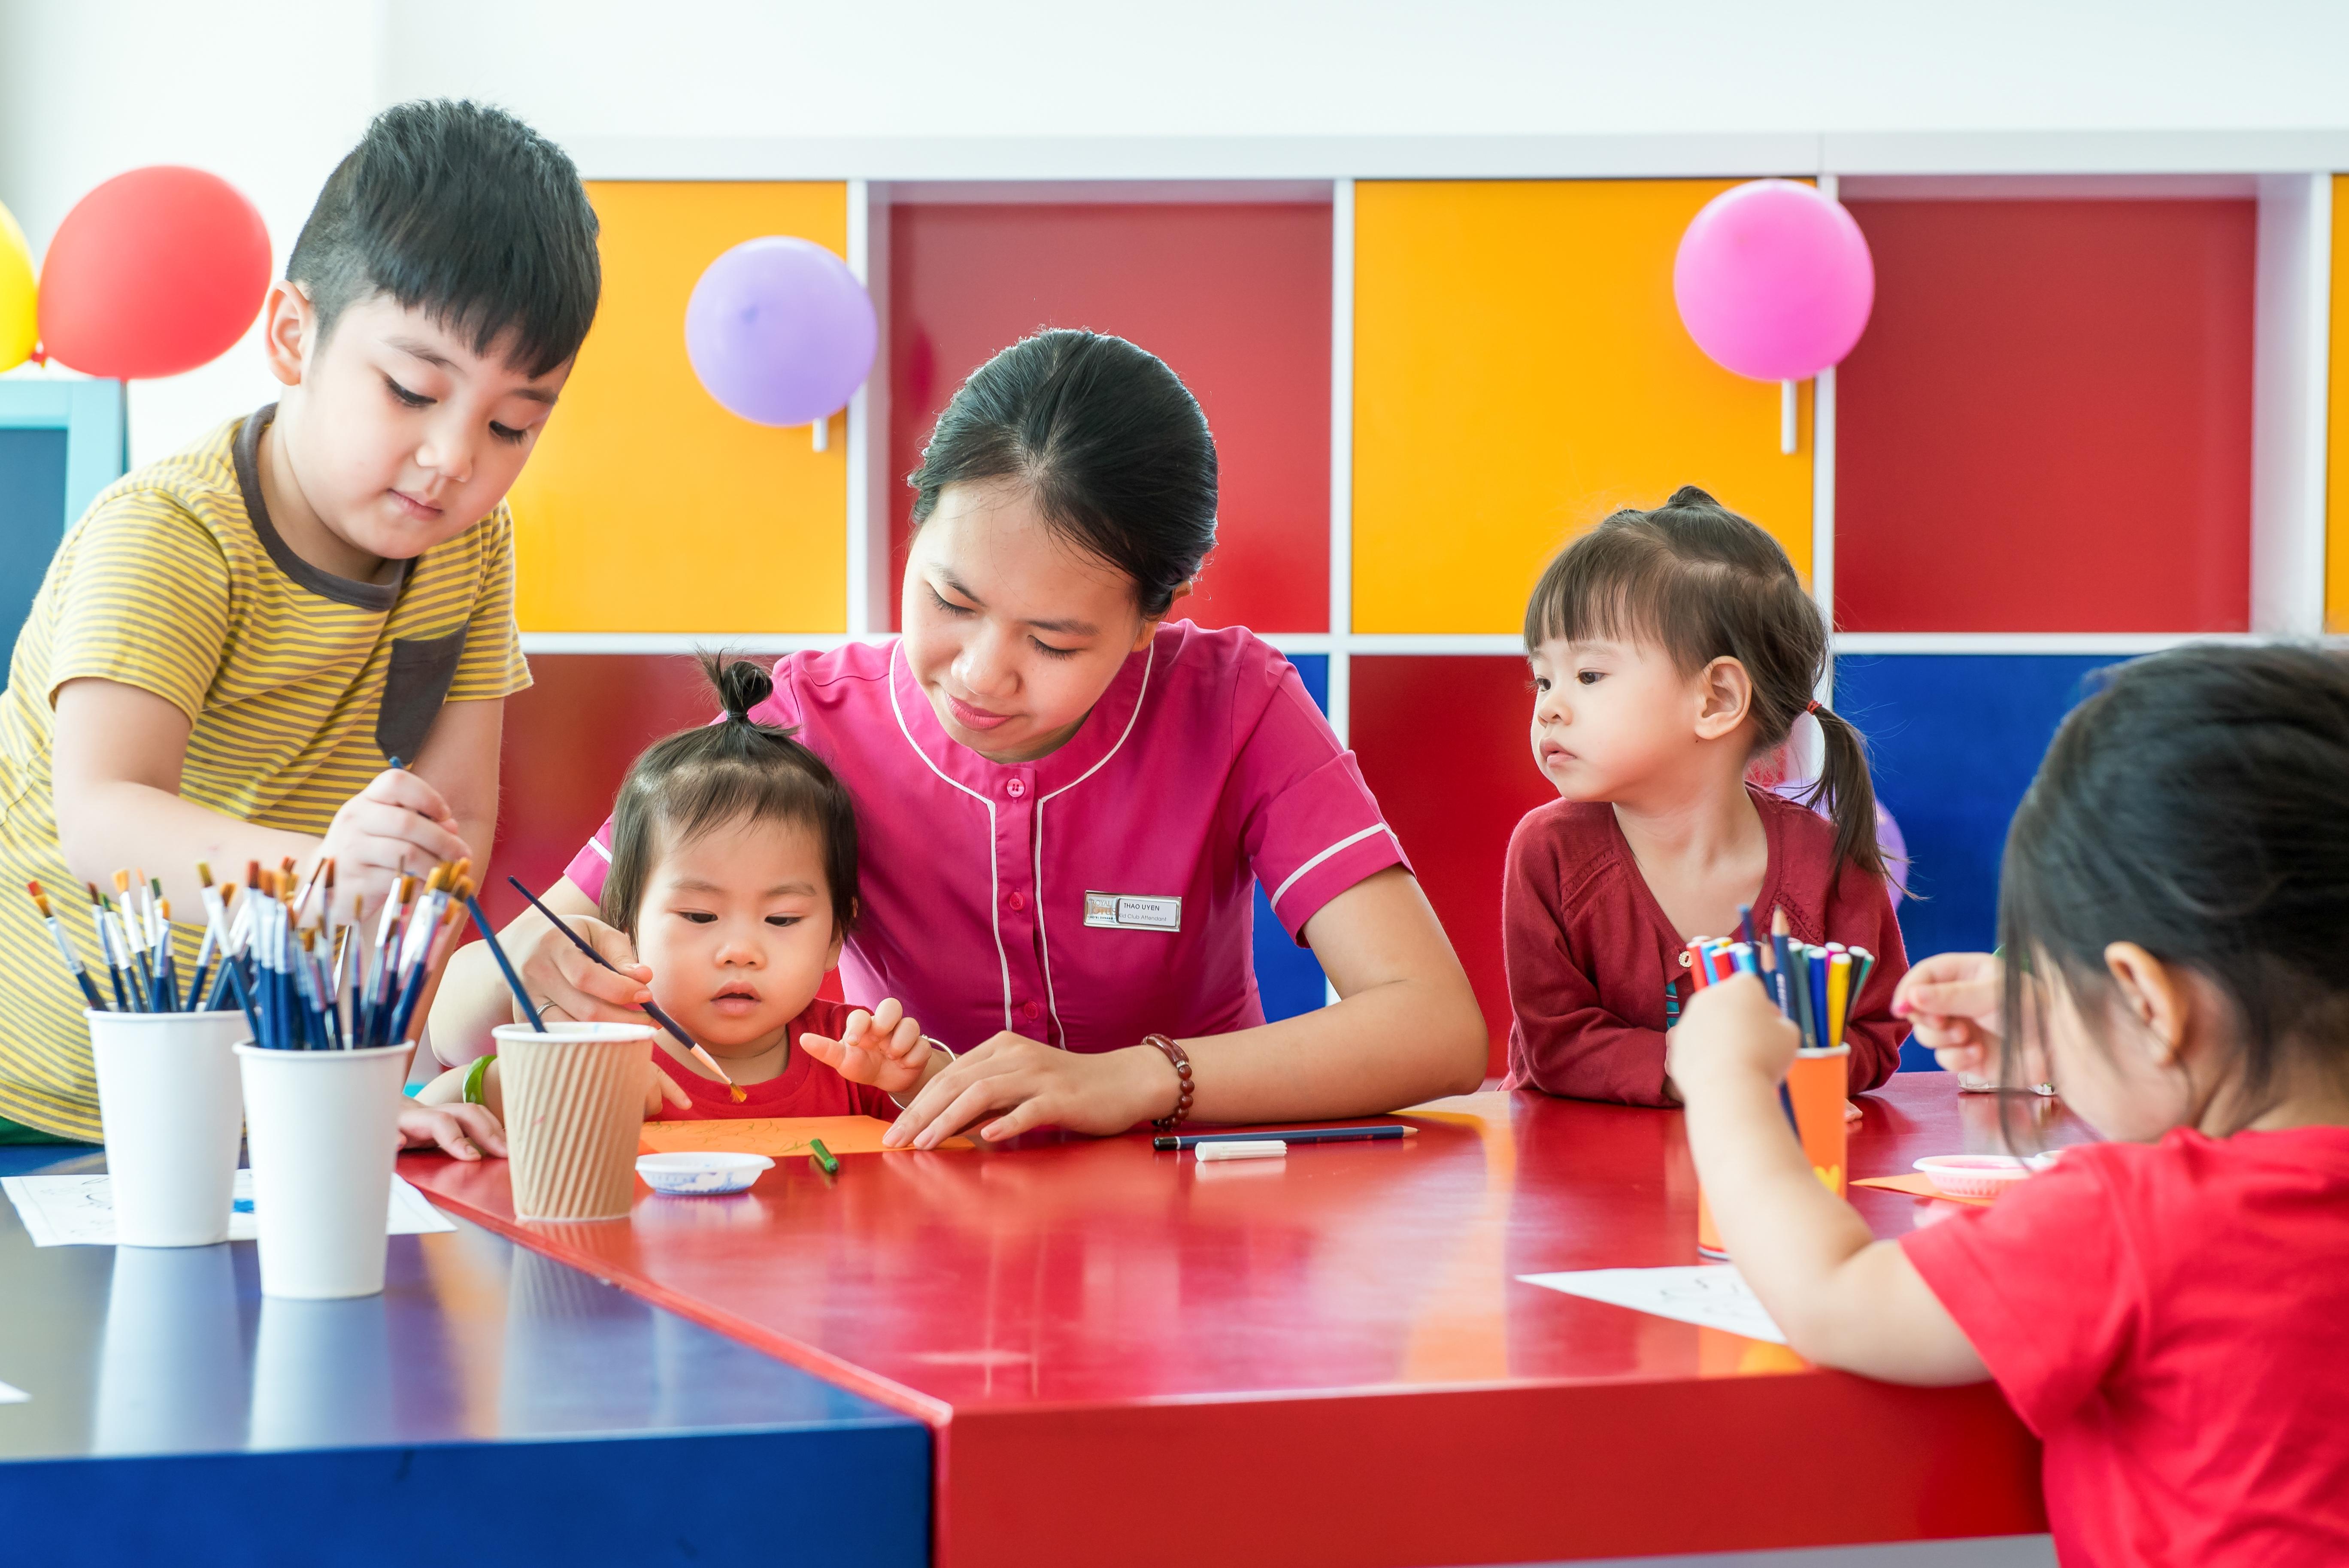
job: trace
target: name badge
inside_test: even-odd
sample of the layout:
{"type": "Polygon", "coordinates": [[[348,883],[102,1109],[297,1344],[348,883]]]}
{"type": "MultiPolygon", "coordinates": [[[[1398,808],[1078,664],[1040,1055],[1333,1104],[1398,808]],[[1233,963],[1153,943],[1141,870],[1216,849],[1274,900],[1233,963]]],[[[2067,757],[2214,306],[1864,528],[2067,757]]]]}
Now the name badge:
{"type": "Polygon", "coordinates": [[[1085,925],[1095,927],[1177,932],[1180,928],[1181,898],[1124,895],[1089,892],[1085,895],[1085,925]]]}

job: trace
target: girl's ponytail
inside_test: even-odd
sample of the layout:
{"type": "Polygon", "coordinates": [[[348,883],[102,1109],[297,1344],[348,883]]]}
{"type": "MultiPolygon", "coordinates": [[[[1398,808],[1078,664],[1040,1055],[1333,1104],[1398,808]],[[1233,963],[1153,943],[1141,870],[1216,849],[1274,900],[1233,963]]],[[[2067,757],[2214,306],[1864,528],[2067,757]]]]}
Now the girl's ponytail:
{"type": "Polygon", "coordinates": [[[1837,865],[1851,864],[1876,875],[1890,877],[1878,843],[1876,803],[1863,737],[1847,719],[1814,701],[1808,708],[1819,727],[1824,743],[1820,779],[1803,803],[1813,806],[1824,802],[1836,830],[1834,857],[1837,865]]]}
{"type": "MultiPolygon", "coordinates": [[[[748,659],[730,659],[726,655],[700,655],[701,666],[719,699],[727,722],[762,727],[750,718],[750,712],[771,696],[775,686],[769,670],[748,659]]],[[[779,738],[787,732],[778,732],[779,738]]]]}

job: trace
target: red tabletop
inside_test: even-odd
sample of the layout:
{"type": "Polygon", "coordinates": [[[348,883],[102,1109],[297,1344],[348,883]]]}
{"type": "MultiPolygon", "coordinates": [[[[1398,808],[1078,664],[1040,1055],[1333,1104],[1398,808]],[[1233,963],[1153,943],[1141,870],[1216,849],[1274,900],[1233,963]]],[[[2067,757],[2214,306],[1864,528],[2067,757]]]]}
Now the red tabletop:
{"type": "MultiPolygon", "coordinates": [[[[836,1180],[790,1160],[738,1198],[640,1198],[629,1221],[566,1225],[514,1221],[505,1164],[408,1156],[400,1171],[442,1204],[668,1308],[931,1422],[936,1433],[936,1563],[953,1567],[1059,1562],[1441,1564],[1768,1548],[2044,1530],[2036,1446],[1992,1387],[1910,1390],[1815,1369],[1784,1348],[1524,1284],[1516,1275],[1557,1270],[1695,1263],[1695,1190],[1680,1114],[1490,1092],[1438,1102],[1412,1114],[1420,1135],[1402,1143],[1299,1147],[1284,1161],[1204,1166],[1133,1137],[1103,1140],[1033,1137],[1000,1151],[845,1156],[836,1180]]],[[[1904,1172],[1917,1156],[1998,1147],[1996,1097],[1959,1097],[1951,1074],[1905,1074],[1869,1098],[1851,1150],[1855,1175],[1904,1172]]],[[[1855,1188],[1857,1205],[1880,1235],[1904,1233],[1928,1205],[1901,1194],[1855,1188]]],[[[2022,1100],[2013,1112],[2055,1142],[2077,1136],[2047,1102],[2022,1100]]]]}

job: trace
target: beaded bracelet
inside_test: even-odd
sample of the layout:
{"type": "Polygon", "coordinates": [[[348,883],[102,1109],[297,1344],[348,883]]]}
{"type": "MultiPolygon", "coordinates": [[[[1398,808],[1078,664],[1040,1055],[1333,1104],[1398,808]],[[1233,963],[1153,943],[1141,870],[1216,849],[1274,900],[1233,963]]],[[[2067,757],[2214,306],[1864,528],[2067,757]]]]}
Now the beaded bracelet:
{"type": "Polygon", "coordinates": [[[1164,1035],[1153,1034],[1145,1037],[1142,1044],[1158,1049],[1178,1073],[1179,1097],[1175,1109],[1168,1116],[1154,1119],[1152,1126],[1161,1133],[1170,1131],[1184,1121],[1190,1113],[1194,1097],[1193,1069],[1186,1054],[1179,1044],[1164,1035]]]}

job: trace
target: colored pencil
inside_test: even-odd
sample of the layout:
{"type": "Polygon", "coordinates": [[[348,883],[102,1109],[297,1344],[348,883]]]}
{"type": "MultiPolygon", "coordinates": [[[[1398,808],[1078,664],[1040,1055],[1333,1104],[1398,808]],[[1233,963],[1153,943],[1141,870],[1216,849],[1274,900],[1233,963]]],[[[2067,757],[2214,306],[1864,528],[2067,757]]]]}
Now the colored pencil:
{"type": "Polygon", "coordinates": [[[1850,980],[1854,965],[1847,952],[1831,952],[1827,957],[1826,991],[1831,1047],[1842,1046],[1851,993],[1850,980]]]}
{"type": "Polygon", "coordinates": [[[1418,1129],[1399,1124],[1371,1126],[1157,1136],[1153,1139],[1154,1150],[1171,1150],[1195,1148],[1202,1142],[1283,1141],[1292,1144],[1309,1143],[1398,1140],[1416,1136],[1418,1129]]]}

